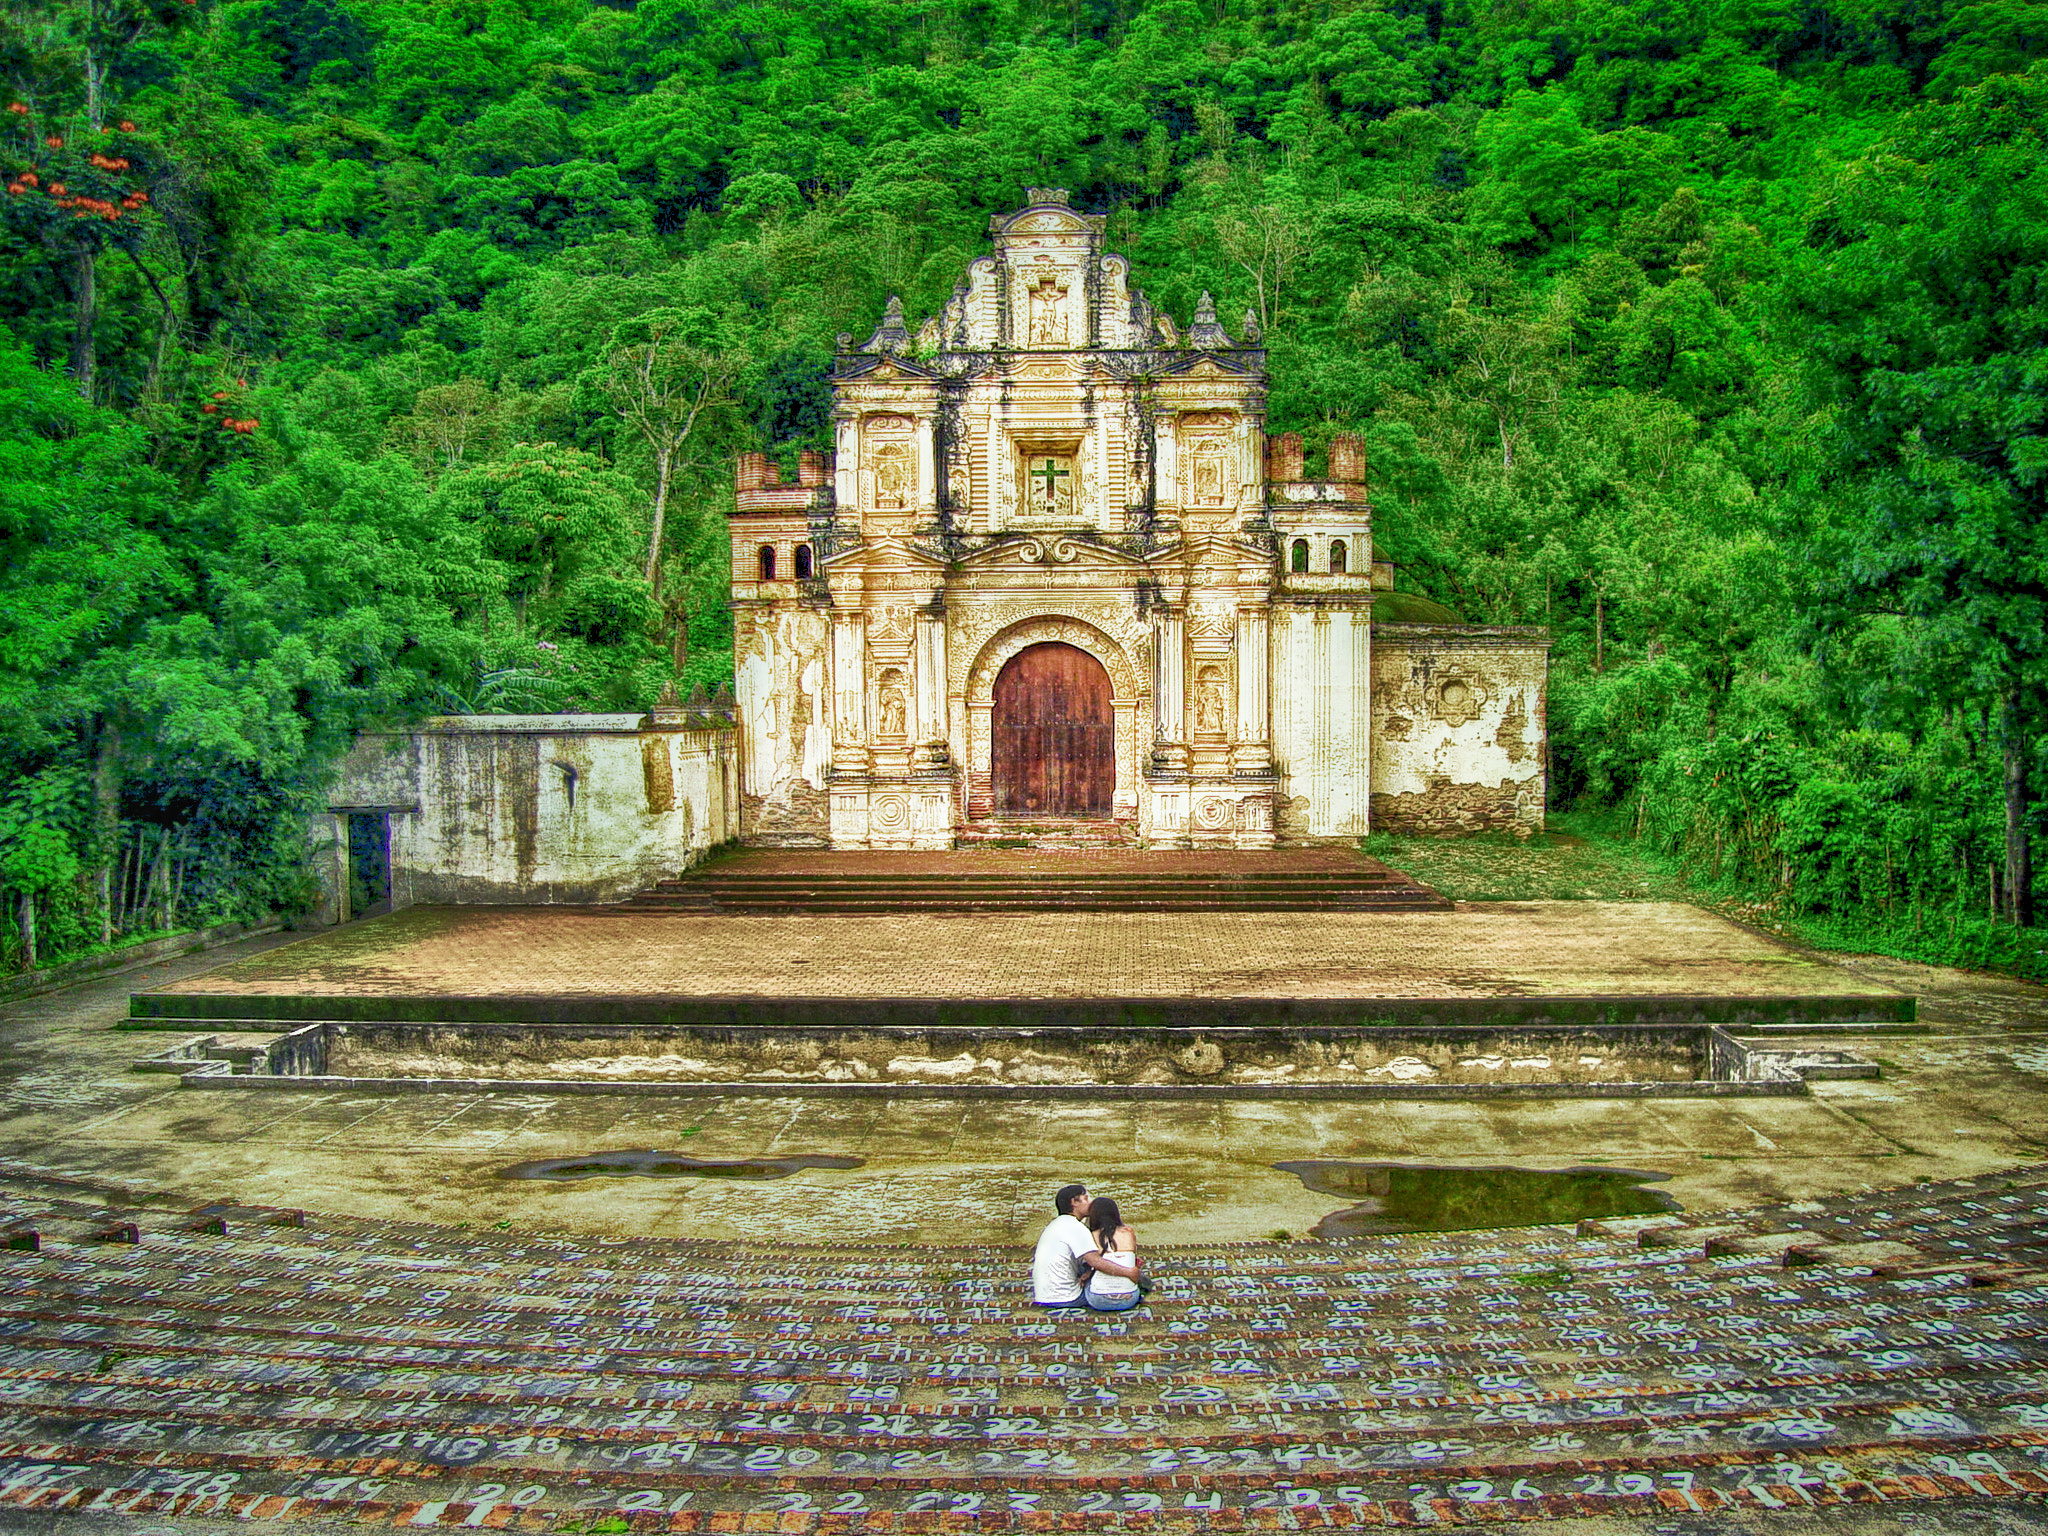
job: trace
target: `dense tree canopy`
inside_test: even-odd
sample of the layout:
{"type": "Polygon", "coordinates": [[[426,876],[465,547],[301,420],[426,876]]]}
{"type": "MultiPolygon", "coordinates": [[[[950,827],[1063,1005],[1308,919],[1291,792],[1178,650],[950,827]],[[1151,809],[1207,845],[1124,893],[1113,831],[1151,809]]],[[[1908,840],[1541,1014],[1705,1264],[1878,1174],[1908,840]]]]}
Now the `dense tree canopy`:
{"type": "Polygon", "coordinates": [[[1185,318],[1203,289],[1262,322],[1273,356],[1272,428],[1367,434],[1380,548],[1409,584],[1474,619],[1553,628],[1552,803],[1617,809],[1631,827],[1794,910],[1942,935],[1921,947],[2025,958],[1984,920],[2023,916],[2048,643],[2044,534],[2048,45],[2035,0],[1653,4],[1637,0],[847,0],[10,0],[0,24],[0,317],[0,691],[0,891],[48,951],[172,917],[265,911],[297,900],[304,813],[352,730],[445,707],[621,707],[730,676],[722,526],[730,454],[824,443],[832,336],[869,327],[891,292],[928,314],[1026,185],[1062,185],[1108,225],[1154,302],[1185,318]]]}

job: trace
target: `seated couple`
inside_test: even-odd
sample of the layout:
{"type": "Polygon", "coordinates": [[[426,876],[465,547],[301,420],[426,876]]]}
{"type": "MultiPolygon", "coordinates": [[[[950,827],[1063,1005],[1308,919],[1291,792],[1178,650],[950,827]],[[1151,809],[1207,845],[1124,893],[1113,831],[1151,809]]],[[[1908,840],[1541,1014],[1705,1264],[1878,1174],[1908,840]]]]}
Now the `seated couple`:
{"type": "Polygon", "coordinates": [[[1086,1307],[1101,1312],[1123,1312],[1139,1306],[1150,1283],[1141,1282],[1134,1230],[1123,1222],[1115,1202],[1107,1197],[1091,1197],[1083,1185],[1068,1185],[1055,1196],[1056,1219],[1045,1229],[1035,1248],[1032,1270],[1034,1304],[1042,1308],[1086,1307]]]}

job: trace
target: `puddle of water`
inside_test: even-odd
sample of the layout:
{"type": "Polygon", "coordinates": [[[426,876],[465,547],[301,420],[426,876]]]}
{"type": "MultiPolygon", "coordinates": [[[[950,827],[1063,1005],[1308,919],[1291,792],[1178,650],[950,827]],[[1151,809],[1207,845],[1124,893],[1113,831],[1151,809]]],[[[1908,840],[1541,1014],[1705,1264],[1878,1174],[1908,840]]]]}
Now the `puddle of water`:
{"type": "Polygon", "coordinates": [[[854,1169],[864,1165],[864,1158],[807,1154],[727,1160],[706,1160],[650,1149],[603,1152],[577,1157],[537,1160],[514,1165],[499,1171],[502,1178],[568,1180],[623,1177],[696,1177],[741,1180],[772,1180],[786,1178],[806,1168],[854,1169]]]}
{"type": "Polygon", "coordinates": [[[1325,1240],[1392,1233],[1445,1231],[1567,1223],[1607,1217],[1654,1214],[1679,1209],[1675,1198],[1643,1185],[1669,1175],[1626,1169],[1579,1167],[1554,1171],[1497,1167],[1399,1164],[1311,1160],[1277,1163],[1276,1169],[1296,1174],[1311,1191],[1356,1199],[1358,1204],[1327,1214],[1311,1233],[1325,1240]]]}

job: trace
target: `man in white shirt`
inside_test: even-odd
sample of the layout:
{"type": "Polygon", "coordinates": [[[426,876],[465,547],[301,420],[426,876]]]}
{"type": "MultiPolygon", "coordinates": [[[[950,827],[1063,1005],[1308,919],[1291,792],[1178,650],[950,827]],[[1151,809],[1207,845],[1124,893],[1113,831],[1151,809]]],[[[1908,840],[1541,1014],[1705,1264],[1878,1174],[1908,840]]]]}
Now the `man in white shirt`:
{"type": "Polygon", "coordinates": [[[1093,1234],[1084,1222],[1092,1202],[1085,1187],[1077,1184],[1063,1187],[1055,1197],[1056,1218],[1043,1232],[1036,1245],[1032,1266],[1033,1302],[1041,1308],[1083,1307],[1083,1278],[1089,1269],[1110,1269],[1102,1260],[1093,1234]]]}

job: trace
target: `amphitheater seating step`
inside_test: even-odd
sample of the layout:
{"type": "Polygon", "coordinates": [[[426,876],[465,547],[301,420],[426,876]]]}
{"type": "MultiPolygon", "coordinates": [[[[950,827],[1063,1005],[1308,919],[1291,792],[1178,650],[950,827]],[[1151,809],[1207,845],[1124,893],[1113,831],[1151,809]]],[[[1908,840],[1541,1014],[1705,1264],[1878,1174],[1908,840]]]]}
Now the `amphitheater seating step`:
{"type": "Polygon", "coordinates": [[[1638,1246],[1639,1223],[1159,1250],[1151,1304],[1128,1316],[1038,1312],[1026,1304],[1022,1253],[828,1239],[813,1248],[470,1231],[210,1206],[189,1214],[52,1197],[21,1166],[0,1167],[0,1225],[86,1234],[125,1222],[133,1239],[0,1250],[0,1517],[26,1511],[563,1530],[890,1530],[1479,1524],[1636,1512],[1675,1516],[2048,1495],[2048,1289],[2038,1268],[2048,1227],[2048,1169],[1679,1221],[1663,1232],[1812,1234],[1817,1245],[1884,1240],[1920,1256],[1909,1276],[1826,1262],[1788,1269],[1775,1254],[1638,1246]]]}
{"type": "Polygon", "coordinates": [[[1400,871],[1353,853],[1238,855],[1095,853],[1034,858],[983,852],[949,855],[818,854],[805,858],[736,855],[638,894],[626,905],[633,910],[755,914],[1052,911],[1136,912],[1415,911],[1449,910],[1453,903],[1400,871]]]}

